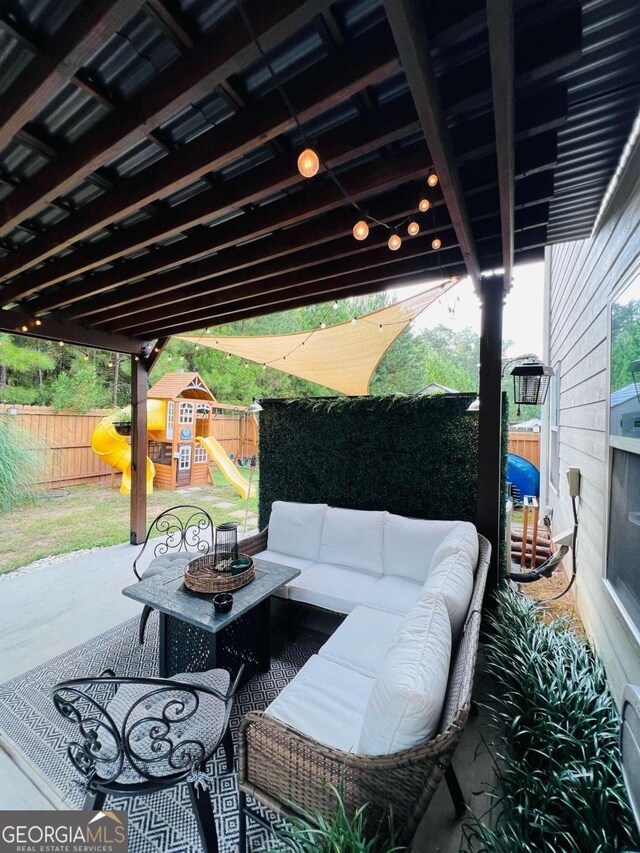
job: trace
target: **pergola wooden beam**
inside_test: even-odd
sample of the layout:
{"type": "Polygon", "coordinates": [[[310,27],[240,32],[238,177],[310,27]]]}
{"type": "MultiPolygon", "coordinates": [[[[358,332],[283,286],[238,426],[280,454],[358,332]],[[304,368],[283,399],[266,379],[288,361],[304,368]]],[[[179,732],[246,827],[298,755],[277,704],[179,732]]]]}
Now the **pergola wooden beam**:
{"type": "MultiPolygon", "coordinates": [[[[126,108],[103,118],[61,157],[57,158],[22,187],[9,195],[0,205],[0,235],[5,234],[23,219],[32,215],[57,196],[73,188],[96,169],[128,149],[153,129],[172,117],[195,100],[207,94],[229,76],[244,68],[259,55],[239,13],[230,13],[218,26],[198,39],[191,50],[163,71],[128,102],[126,108]]],[[[278,4],[266,3],[261,0],[244,0],[247,12],[264,49],[268,50],[289,37],[328,5],[331,0],[279,0],[278,4]]]]}
{"type": "MultiPolygon", "coordinates": [[[[428,266],[423,259],[418,258],[407,262],[402,269],[397,269],[392,273],[377,275],[369,271],[354,275],[322,281],[308,287],[296,288],[277,294],[277,299],[271,298],[267,295],[224,305],[220,309],[202,313],[198,318],[186,323],[178,322],[161,333],[168,335],[187,333],[192,330],[290,309],[292,306],[309,305],[331,300],[377,292],[410,284],[433,282],[440,277],[440,264],[428,266]]],[[[456,252],[457,257],[449,264],[443,262],[442,267],[445,276],[462,275],[466,269],[460,258],[460,253],[456,252]]]]}
{"type": "MultiPolygon", "coordinates": [[[[0,261],[0,276],[12,275],[45,259],[76,241],[135,211],[157,198],[173,193],[216,168],[223,166],[261,145],[273,130],[291,129],[295,122],[281,104],[275,103],[264,114],[264,121],[259,121],[262,108],[247,109],[225,122],[226,133],[210,131],[165,157],[142,173],[123,183],[53,226],[28,245],[0,261]]],[[[226,214],[245,205],[254,203],[302,181],[293,152],[286,152],[254,168],[250,182],[244,174],[220,183],[136,226],[123,229],[108,240],[77,248],[67,257],[24,275],[5,286],[0,296],[4,303],[33,294],[44,284],[49,285],[81,273],[226,214]]],[[[399,98],[398,103],[356,119],[319,138],[318,144],[328,165],[334,168],[416,132],[419,127],[411,99],[399,98]]],[[[335,87],[316,87],[306,92],[307,115],[320,115],[336,95],[348,97],[357,89],[387,75],[396,62],[373,64],[367,55],[362,63],[351,62],[344,75],[334,78],[335,87]]],[[[333,64],[324,76],[328,82],[330,71],[338,72],[340,67],[333,64]]]]}
{"type": "MultiPolygon", "coordinates": [[[[79,283],[72,283],[68,286],[76,296],[79,292],[86,296],[168,269],[186,261],[192,261],[202,257],[290,226],[343,206],[346,200],[332,182],[326,181],[312,185],[298,192],[214,227],[199,230],[187,239],[157,249],[141,257],[128,261],[79,283]]],[[[397,154],[356,168],[341,177],[343,185],[354,199],[368,198],[395,188],[424,174],[429,162],[428,152],[423,143],[416,143],[397,154]]],[[[34,302],[33,310],[40,313],[43,309],[34,302]]],[[[297,240],[293,230],[290,239],[297,240]]]]}
{"type": "Polygon", "coordinates": [[[433,67],[429,42],[424,25],[421,6],[417,0],[385,0],[385,6],[396,44],[441,186],[444,198],[452,220],[468,272],[476,288],[479,286],[480,266],[475,246],[447,125],[441,101],[438,83],[433,67]]]}
{"type": "Polygon", "coordinates": [[[110,36],[128,21],[143,4],[144,0],[93,0],[89,3],[81,3],[44,47],[33,59],[0,99],[0,149],[4,148],[18,131],[39,113],[44,105],[58,93],[73,77],[78,68],[98,50],[110,36]]]}
{"type": "MultiPolygon", "coordinates": [[[[221,257],[214,256],[136,283],[105,295],[91,305],[78,311],[92,323],[107,322],[139,313],[172,306],[224,288],[267,279],[333,260],[368,251],[376,245],[386,243],[388,233],[372,223],[370,240],[359,242],[354,240],[352,234],[354,220],[352,210],[342,210],[334,214],[336,222],[315,221],[308,229],[300,229],[301,247],[297,248],[286,231],[268,238],[276,255],[269,259],[272,247],[262,246],[264,253],[255,264],[244,264],[228,271],[221,267],[221,257]],[[214,275],[208,275],[206,269],[211,269],[214,275]]],[[[385,218],[391,225],[414,212],[414,205],[408,206],[407,199],[402,199],[397,207],[385,209],[385,218]]],[[[75,309],[71,308],[62,315],[73,318],[75,309]]],[[[232,257],[241,252],[232,249],[225,253],[232,257]]]]}
{"type": "Polygon", "coordinates": [[[188,323],[190,316],[235,300],[275,294],[292,286],[301,286],[332,278],[358,273],[365,270],[382,269],[389,275],[393,266],[415,258],[424,258],[429,254],[434,254],[426,234],[422,233],[403,246],[402,259],[388,249],[386,236],[382,235],[368,247],[349,255],[338,258],[333,257],[308,267],[252,282],[238,282],[237,286],[215,286],[222,280],[214,279],[206,284],[211,289],[203,295],[194,295],[183,303],[176,303],[156,309],[140,310],[118,320],[95,320],[101,327],[111,331],[128,329],[132,327],[139,328],[144,335],[144,329],[157,327],[162,322],[182,318],[188,323]]]}
{"type": "Polygon", "coordinates": [[[507,290],[511,288],[514,248],[515,150],[514,135],[514,80],[515,72],[513,7],[512,0],[487,0],[487,12],[492,80],[499,190],[504,281],[507,290]]]}
{"type": "Polygon", "coordinates": [[[0,315],[0,331],[32,338],[61,341],[67,343],[141,356],[146,355],[153,347],[148,340],[123,335],[61,322],[54,318],[48,318],[38,326],[33,316],[23,311],[15,311],[1,310],[0,315]]]}

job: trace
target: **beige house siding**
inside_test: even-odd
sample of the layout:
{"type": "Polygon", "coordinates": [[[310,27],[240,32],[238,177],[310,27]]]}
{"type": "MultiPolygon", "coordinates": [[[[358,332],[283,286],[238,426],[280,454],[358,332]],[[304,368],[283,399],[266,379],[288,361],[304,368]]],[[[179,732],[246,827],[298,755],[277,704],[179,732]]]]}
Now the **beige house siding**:
{"type": "MultiPolygon", "coordinates": [[[[555,245],[547,250],[546,297],[549,314],[545,358],[555,369],[559,363],[558,438],[560,475],[558,492],[547,485],[547,503],[552,507],[554,534],[572,526],[571,506],[565,473],[569,466],[579,467],[582,475],[579,515],[577,605],[589,636],[604,662],[613,691],[618,701],[625,684],[630,681],[640,685],[640,645],[637,634],[630,626],[606,583],[606,525],[608,506],[609,451],[607,435],[608,363],[608,314],[611,295],[640,262],[640,158],[636,150],[594,237],[590,239],[555,245]]],[[[551,447],[547,434],[546,446],[551,447]]]]}

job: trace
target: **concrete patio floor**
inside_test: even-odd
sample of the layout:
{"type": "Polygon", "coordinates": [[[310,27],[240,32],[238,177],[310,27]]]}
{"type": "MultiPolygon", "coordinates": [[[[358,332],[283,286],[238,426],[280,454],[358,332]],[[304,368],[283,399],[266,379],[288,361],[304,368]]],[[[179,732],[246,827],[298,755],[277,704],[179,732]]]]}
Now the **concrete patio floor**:
{"type": "MultiPolygon", "coordinates": [[[[132,562],[139,548],[124,544],[57,558],[54,562],[29,568],[0,578],[0,682],[6,681],[139,614],[140,606],[121,594],[121,589],[133,582],[132,562]]],[[[454,765],[466,800],[474,814],[481,815],[489,806],[489,799],[484,793],[493,778],[491,758],[486,747],[491,739],[486,713],[481,706],[479,714],[471,718],[454,757],[454,765]]],[[[24,761],[0,734],[0,810],[62,809],[66,807],[44,778],[24,767],[24,761]]],[[[463,846],[462,822],[456,819],[445,783],[438,790],[419,829],[413,848],[414,853],[457,853],[463,846]]],[[[477,697],[482,703],[483,685],[481,662],[477,697]]],[[[151,556],[150,551],[141,565],[143,570],[151,556]]]]}

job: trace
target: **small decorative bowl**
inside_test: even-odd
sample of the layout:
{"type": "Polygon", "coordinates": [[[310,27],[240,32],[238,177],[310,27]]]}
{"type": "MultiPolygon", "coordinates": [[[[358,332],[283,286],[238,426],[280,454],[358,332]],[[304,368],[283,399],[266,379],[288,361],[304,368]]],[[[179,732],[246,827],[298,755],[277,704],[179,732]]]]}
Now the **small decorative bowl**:
{"type": "Polygon", "coordinates": [[[231,575],[237,575],[242,573],[251,567],[252,563],[252,560],[248,558],[237,558],[239,559],[232,560],[229,565],[229,568],[231,575]]]}
{"type": "Polygon", "coordinates": [[[213,598],[213,602],[214,608],[217,613],[224,614],[228,613],[232,609],[233,603],[233,595],[229,593],[218,593],[213,598]]]}

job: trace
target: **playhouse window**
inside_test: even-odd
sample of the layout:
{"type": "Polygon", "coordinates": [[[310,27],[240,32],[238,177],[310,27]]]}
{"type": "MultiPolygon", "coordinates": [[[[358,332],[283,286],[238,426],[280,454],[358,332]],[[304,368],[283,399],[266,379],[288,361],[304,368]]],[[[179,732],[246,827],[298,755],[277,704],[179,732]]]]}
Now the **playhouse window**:
{"type": "Polygon", "coordinates": [[[174,402],[170,401],[167,405],[166,439],[172,440],[174,433],[174,402]]]}
{"type": "Polygon", "coordinates": [[[194,459],[195,463],[203,463],[207,461],[207,453],[204,447],[198,444],[195,447],[194,459]]]}
{"type": "Polygon", "coordinates": [[[194,407],[193,403],[187,402],[181,402],[179,409],[179,424],[192,424],[194,420],[194,407]]]}
{"type": "Polygon", "coordinates": [[[191,466],[191,445],[185,445],[180,445],[179,452],[179,462],[178,466],[180,470],[188,470],[191,466]]]}

